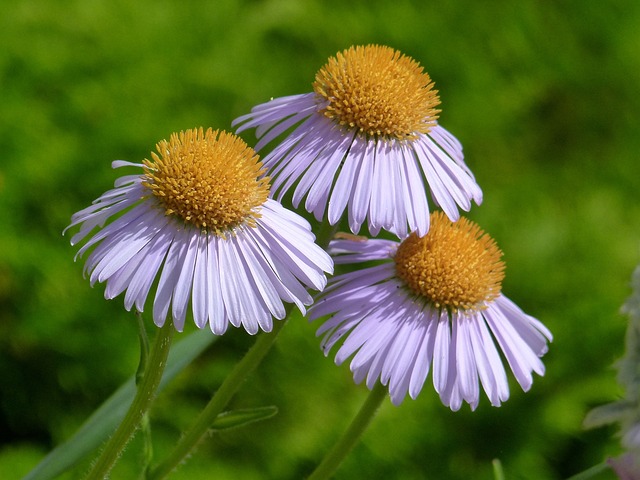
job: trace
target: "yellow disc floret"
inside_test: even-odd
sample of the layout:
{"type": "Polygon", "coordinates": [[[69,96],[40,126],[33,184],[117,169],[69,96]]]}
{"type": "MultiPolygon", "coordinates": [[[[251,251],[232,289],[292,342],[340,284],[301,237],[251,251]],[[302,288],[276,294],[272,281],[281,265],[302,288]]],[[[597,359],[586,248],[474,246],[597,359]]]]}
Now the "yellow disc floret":
{"type": "Polygon", "coordinates": [[[324,115],[334,120],[344,127],[355,129],[371,136],[401,139],[413,139],[419,133],[428,133],[431,128],[435,126],[439,111],[436,107],[440,102],[432,81],[429,76],[416,61],[389,47],[373,45],[352,47],[330,58],[317,74],[313,86],[316,93],[329,103],[323,110],[324,115]]]}
{"type": "Polygon", "coordinates": [[[425,299],[437,308],[446,308],[453,311],[482,309],[500,294],[502,281],[504,277],[504,263],[501,259],[502,253],[493,239],[486,234],[474,223],[464,218],[452,223],[442,212],[436,212],[431,215],[431,224],[428,234],[422,237],[412,234],[401,243],[395,255],[396,273],[413,293],[425,299]]]}
{"type": "Polygon", "coordinates": [[[144,159],[144,186],[151,190],[165,210],[166,215],[174,216],[200,229],[223,236],[241,223],[255,226],[255,219],[259,217],[259,208],[267,199],[269,192],[268,178],[262,177],[264,170],[257,154],[240,138],[230,133],[209,129],[205,132],[200,128],[172,134],[169,141],[163,140],[156,145],[157,153],[151,153],[152,160],[144,159]]]}

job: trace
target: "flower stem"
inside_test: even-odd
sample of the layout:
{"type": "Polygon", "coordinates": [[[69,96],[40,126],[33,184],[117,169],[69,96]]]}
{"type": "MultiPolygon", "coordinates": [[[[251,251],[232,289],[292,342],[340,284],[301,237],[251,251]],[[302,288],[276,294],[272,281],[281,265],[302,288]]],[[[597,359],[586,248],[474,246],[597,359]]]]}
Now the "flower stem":
{"type": "Polygon", "coordinates": [[[165,367],[172,340],[174,329],[172,322],[167,321],[163,327],[157,331],[155,340],[147,360],[147,367],[139,383],[135,397],[124,418],[109,441],[85,478],[89,480],[107,478],[114,465],[139,426],[142,419],[153,401],[165,367]]]}
{"type": "Polygon", "coordinates": [[[147,480],[156,480],[163,479],[175,469],[193,450],[197,446],[217,417],[223,410],[246,378],[260,363],[275,342],[278,334],[285,324],[291,310],[291,304],[287,309],[285,320],[275,321],[271,332],[261,334],[246,354],[225,379],[208,404],[185,434],[181,438],[171,453],[147,476],[147,480]]]}
{"type": "MultiPolygon", "coordinates": [[[[293,305],[291,304],[286,307],[286,313],[284,319],[280,321],[275,321],[271,332],[261,333],[255,343],[225,379],[207,405],[184,435],[180,439],[171,453],[156,467],[149,472],[146,477],[147,480],[161,480],[171,473],[197,446],[209,429],[247,377],[261,362],[275,342],[277,337],[290,315],[293,305]]],[[[326,248],[337,228],[324,221],[320,226],[320,230],[316,243],[322,248],[326,248]]]]}
{"type": "Polygon", "coordinates": [[[342,436],[339,440],[324,458],[307,480],[323,480],[331,477],[356,444],[374,417],[387,393],[387,388],[378,382],[376,384],[358,413],[342,436]]]}
{"type": "MultiPolygon", "coordinates": [[[[140,348],[140,363],[135,377],[136,387],[139,387],[144,378],[144,374],[148,366],[150,349],[148,335],[144,325],[144,321],[140,312],[136,312],[136,316],[138,321],[140,348]]],[[[143,470],[146,474],[153,459],[153,453],[151,427],[149,413],[147,410],[142,417],[140,423],[140,427],[143,438],[143,454],[142,458],[143,466],[143,470]]]]}

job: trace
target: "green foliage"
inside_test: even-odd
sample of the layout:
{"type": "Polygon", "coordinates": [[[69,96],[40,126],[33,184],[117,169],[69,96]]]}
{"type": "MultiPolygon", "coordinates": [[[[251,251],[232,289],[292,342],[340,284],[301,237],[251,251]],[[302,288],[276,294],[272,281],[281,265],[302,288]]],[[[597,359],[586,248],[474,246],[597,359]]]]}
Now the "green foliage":
{"type": "MultiPolygon", "coordinates": [[[[50,452],[23,480],[47,480],[53,478],[70,469],[95,451],[111,436],[125,416],[136,393],[137,379],[132,376],[92,414],[73,436],[50,452]]],[[[177,344],[171,349],[163,375],[159,385],[159,391],[195,359],[203,350],[214,342],[218,337],[208,335],[204,332],[193,332],[177,344]]],[[[231,428],[239,424],[263,419],[275,415],[274,407],[264,407],[256,411],[226,412],[225,417],[220,419],[221,426],[216,423],[212,428],[231,428]]]]}
{"type": "MultiPolygon", "coordinates": [[[[0,153],[0,379],[0,478],[21,478],[52,448],[67,439],[137,367],[138,351],[135,318],[123,310],[121,298],[105,302],[101,284],[91,290],[62,231],[72,215],[110,187],[117,174],[110,169],[111,159],[140,160],[172,132],[199,126],[230,129],[231,120],[271,97],[308,92],[316,71],[330,55],[353,44],[378,43],[398,48],[424,65],[442,94],[441,124],[463,142],[467,162],[485,193],[484,204],[469,213],[501,245],[507,264],[504,293],[551,328],[555,337],[545,361],[547,372],[525,395],[513,382],[511,398],[497,410],[482,400],[477,411],[451,412],[441,405],[428,382],[419,398],[395,408],[388,402],[335,478],[440,479],[494,479],[492,460],[499,457],[506,479],[554,480],[569,477],[619,452],[613,429],[582,431],[582,419],[592,407],[615,400],[620,394],[611,364],[623,354],[625,319],[617,312],[629,294],[628,281],[639,259],[640,218],[638,154],[640,143],[638,128],[640,69],[640,4],[631,0],[543,2],[533,0],[474,2],[267,0],[176,1],[27,0],[5,4],[0,19],[0,153]]],[[[366,388],[354,386],[347,366],[337,367],[320,353],[314,327],[298,316],[288,323],[276,346],[232,402],[231,410],[276,404],[280,413],[269,421],[215,433],[172,478],[300,478],[311,471],[366,398],[366,388]]],[[[234,330],[210,348],[160,396],[151,417],[157,458],[165,454],[254,339],[234,330]]],[[[136,478],[140,444],[133,442],[112,478],[136,478]]],[[[86,465],[64,478],[76,478],[86,465]]]]}

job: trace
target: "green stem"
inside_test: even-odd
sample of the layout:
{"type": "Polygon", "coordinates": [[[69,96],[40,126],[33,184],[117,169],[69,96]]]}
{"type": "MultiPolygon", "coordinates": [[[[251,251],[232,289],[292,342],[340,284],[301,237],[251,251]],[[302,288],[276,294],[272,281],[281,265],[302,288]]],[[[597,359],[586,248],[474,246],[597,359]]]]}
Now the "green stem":
{"type": "Polygon", "coordinates": [[[139,426],[144,415],[148,410],[154,398],[164,370],[170,348],[174,330],[172,322],[167,321],[163,327],[158,331],[148,359],[148,366],[139,384],[133,401],[127,413],[114,434],[109,440],[99,457],[93,465],[90,471],[86,476],[86,480],[102,479],[107,478],[114,465],[139,426]]]}
{"type": "MultiPolygon", "coordinates": [[[[136,311],[136,316],[138,321],[140,348],[140,363],[135,377],[136,387],[139,387],[144,378],[144,374],[148,368],[149,358],[149,341],[148,336],[141,313],[136,311]]],[[[146,474],[152,461],[153,453],[151,427],[148,410],[141,418],[140,427],[143,438],[143,470],[146,474]]]]}
{"type": "Polygon", "coordinates": [[[340,439],[324,458],[315,470],[308,478],[308,480],[321,480],[330,478],[357,443],[364,432],[374,417],[384,399],[387,395],[387,388],[378,382],[376,384],[358,413],[348,428],[340,439]]]}
{"type": "Polygon", "coordinates": [[[275,342],[279,332],[283,328],[292,306],[288,306],[286,320],[274,321],[272,332],[262,333],[240,362],[234,368],[225,379],[208,404],[189,429],[182,437],[171,453],[147,476],[147,480],[158,480],[164,478],[174,470],[193,450],[205,435],[216,418],[223,410],[246,378],[260,363],[275,342]]]}
{"type": "Polygon", "coordinates": [[[505,480],[504,472],[502,466],[502,465],[499,459],[494,459],[492,462],[494,476],[494,480],[505,480]]]}
{"type": "MultiPolygon", "coordinates": [[[[172,472],[198,445],[216,419],[222,412],[247,377],[261,362],[275,342],[279,333],[284,326],[294,305],[287,305],[285,318],[281,321],[275,321],[271,332],[261,334],[246,354],[225,379],[208,404],[188,430],[181,438],[171,453],[155,468],[150,471],[146,477],[147,480],[159,480],[164,478],[172,472]]],[[[326,222],[322,222],[316,242],[322,249],[327,247],[336,230],[337,226],[331,226],[326,222]]]]}

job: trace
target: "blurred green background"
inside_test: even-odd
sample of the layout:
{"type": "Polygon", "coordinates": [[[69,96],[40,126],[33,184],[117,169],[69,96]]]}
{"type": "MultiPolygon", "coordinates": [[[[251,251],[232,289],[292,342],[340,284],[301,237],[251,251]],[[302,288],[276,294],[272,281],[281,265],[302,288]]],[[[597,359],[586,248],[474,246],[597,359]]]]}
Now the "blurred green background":
{"type": "MultiPolygon", "coordinates": [[[[310,91],[315,73],[331,55],[354,44],[380,43],[394,47],[418,60],[433,77],[442,99],[441,124],[461,139],[468,163],[485,193],[484,204],[468,215],[494,236],[505,253],[507,273],[503,291],[529,313],[542,320],[556,336],[545,361],[547,372],[526,395],[513,382],[511,399],[496,409],[483,398],[477,411],[449,412],[428,383],[419,398],[396,408],[388,402],[337,475],[338,479],[491,479],[491,459],[501,459],[507,479],[556,480],[579,472],[620,451],[614,427],[585,432],[580,425],[588,409],[621,396],[612,365],[622,354],[626,321],[618,309],[629,294],[629,278],[640,257],[640,186],[638,114],[640,110],[640,3],[632,0],[590,2],[533,0],[476,2],[268,0],[177,1],[25,0],[3,3],[0,30],[0,479],[21,478],[53,447],[66,439],[137,368],[138,348],[136,320],[122,308],[122,298],[105,302],[101,285],[91,289],[73,258],[75,251],[60,234],[72,215],[110,187],[118,174],[110,169],[112,159],[140,160],[173,131],[196,127],[229,128],[232,120],[268,98],[310,91]]],[[[281,413],[267,422],[211,437],[173,479],[299,479],[309,473],[365,400],[367,389],[353,384],[347,365],[338,368],[320,353],[314,327],[298,316],[287,326],[273,351],[232,402],[233,408],[277,404],[281,413]]],[[[156,455],[161,456],[190,422],[254,338],[233,330],[210,348],[163,393],[152,412],[156,455]]],[[[136,478],[140,461],[140,442],[134,441],[111,478],[136,478]]],[[[90,460],[62,478],[78,478],[90,460]]],[[[252,132],[243,137],[253,144],[252,132]]]]}

